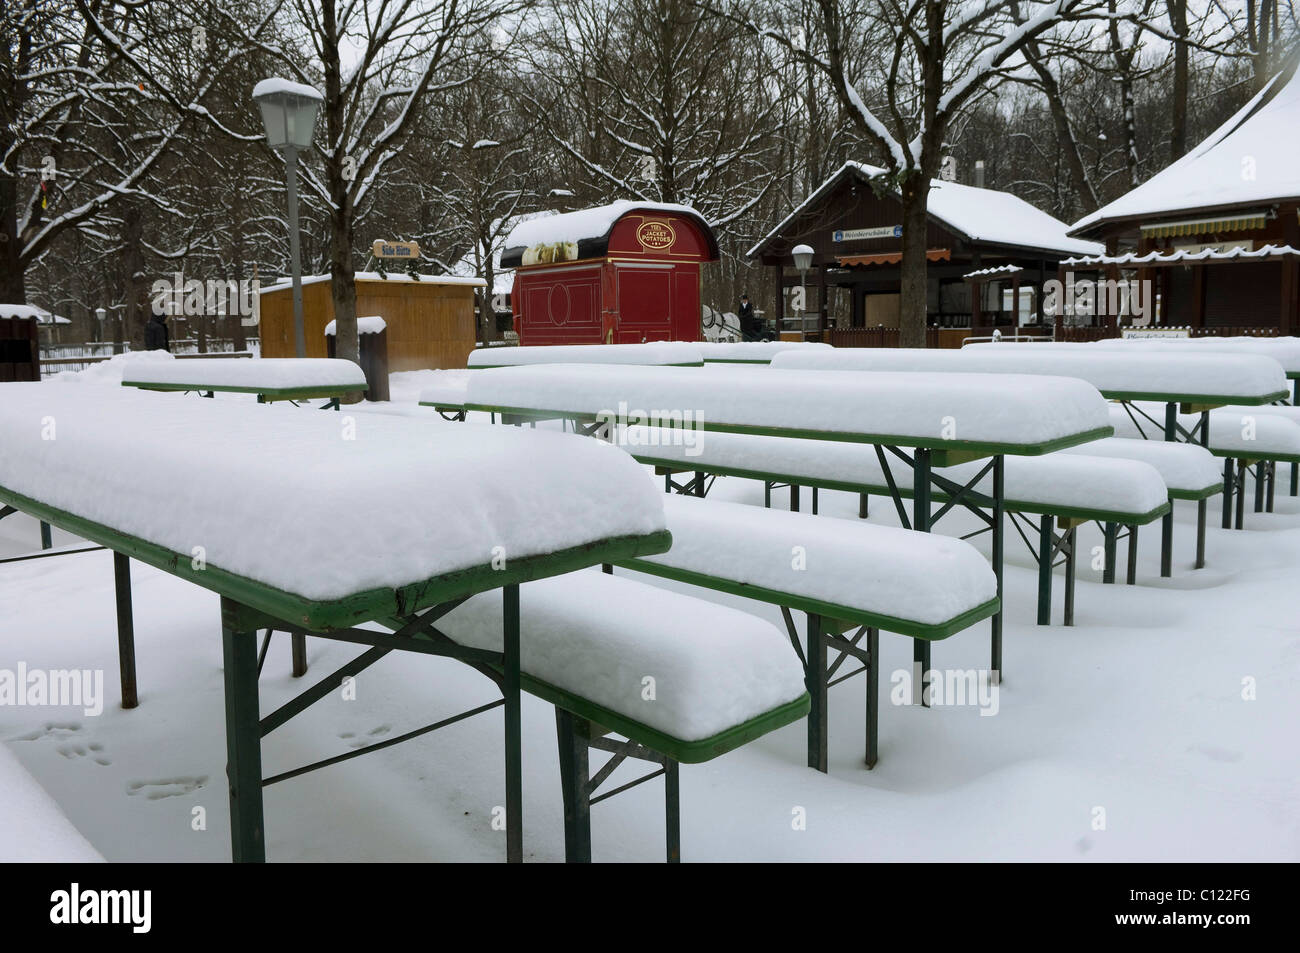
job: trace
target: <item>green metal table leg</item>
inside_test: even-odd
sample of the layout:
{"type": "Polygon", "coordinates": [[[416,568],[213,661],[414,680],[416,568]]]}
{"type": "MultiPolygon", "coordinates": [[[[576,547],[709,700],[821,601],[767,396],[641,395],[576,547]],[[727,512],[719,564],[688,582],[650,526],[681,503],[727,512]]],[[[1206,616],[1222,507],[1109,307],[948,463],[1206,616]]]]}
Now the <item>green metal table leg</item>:
{"type": "Polygon", "coordinates": [[[503,621],[503,677],[505,753],[507,862],[518,863],[523,861],[522,820],[522,752],[520,670],[520,616],[518,583],[503,587],[504,616],[503,621]]]}
{"type": "Polygon", "coordinates": [[[1043,514],[1040,518],[1040,526],[1038,552],[1038,582],[1037,625],[1050,625],[1052,573],[1052,559],[1054,538],[1053,527],[1053,516],[1043,514]]]}
{"type": "Polygon", "coordinates": [[[232,847],[232,859],[236,862],[264,862],[265,858],[257,667],[257,632],[255,628],[243,628],[237,621],[241,607],[223,596],[222,601],[225,713],[228,762],[227,767],[232,847]]]}
{"type": "MultiPolygon", "coordinates": [[[[1169,511],[1162,519],[1161,542],[1161,578],[1168,578],[1172,577],[1172,553],[1174,526],[1174,515],[1172,504],[1169,511]]],[[[1166,406],[1166,411],[1164,431],[1164,439],[1168,442],[1174,442],[1177,438],[1177,405],[1170,401],[1166,406]]]]}
{"type": "Polygon", "coordinates": [[[46,522],[40,520],[39,527],[40,531],[41,549],[46,550],[52,548],[52,534],[50,525],[46,522]]]}
{"type": "Polygon", "coordinates": [[[677,761],[671,758],[666,758],[664,764],[665,796],[666,848],[666,859],[668,863],[680,863],[680,798],[679,765],[677,761]]]}
{"type": "Polygon", "coordinates": [[[879,700],[879,632],[877,628],[869,627],[866,634],[866,649],[869,659],[866,674],[866,741],[865,762],[868,769],[873,768],[878,760],[879,700]]]}
{"type": "Polygon", "coordinates": [[[705,495],[706,484],[705,483],[705,474],[700,471],[695,471],[694,475],[695,479],[693,490],[696,497],[703,498],[705,495]]]}
{"type": "Polygon", "coordinates": [[[1274,513],[1276,473],[1276,461],[1268,461],[1267,466],[1267,487],[1265,511],[1269,513],[1274,513]]]}
{"type": "Polygon", "coordinates": [[[1264,511],[1265,499],[1265,484],[1267,468],[1267,461],[1260,460],[1255,464],[1254,471],[1255,480],[1254,489],[1254,512],[1259,513],[1264,511]]]}
{"type": "Polygon", "coordinates": [[[1128,528],[1127,552],[1126,585],[1134,585],[1136,580],[1137,562],[1137,549],[1139,534],[1139,528],[1136,524],[1128,528]]]}
{"type": "Polygon", "coordinates": [[[134,640],[132,595],[130,577],[130,561],[127,555],[114,552],[114,579],[119,657],[120,684],[123,709],[132,709],[138,706],[135,647],[134,640]]]}
{"type": "Polygon", "coordinates": [[[817,516],[819,507],[819,492],[817,487],[812,487],[811,493],[812,497],[812,514],[817,516]]]}
{"type": "MultiPolygon", "coordinates": [[[[859,494],[859,519],[867,519],[869,514],[869,496],[866,492],[859,494]]],[[[1293,481],[1293,490],[1292,495],[1296,495],[1294,489],[1294,479],[1293,481]]],[[[1294,473],[1294,464],[1293,466],[1293,475],[1294,473]]]]}
{"type": "Polygon", "coordinates": [[[1197,528],[1195,569],[1205,568],[1205,558],[1208,509],[1208,500],[1200,499],[1197,505],[1197,528]]]}
{"type": "Polygon", "coordinates": [[[1116,573],[1115,569],[1117,545],[1117,523],[1107,521],[1104,525],[1104,552],[1103,583],[1112,585],[1115,581],[1116,573]]]}
{"type": "Polygon", "coordinates": [[[306,636],[300,633],[291,633],[292,676],[296,678],[304,676],[308,669],[306,645],[306,636]]]}
{"type": "Polygon", "coordinates": [[[1063,602],[1063,609],[1064,613],[1063,624],[1068,627],[1072,627],[1074,623],[1077,535],[1077,528],[1072,527],[1068,532],[1066,543],[1065,586],[1063,602]]]}
{"type": "Polygon", "coordinates": [[[1001,684],[1003,669],[1003,611],[1001,607],[1003,598],[1005,527],[1004,456],[997,455],[993,462],[992,560],[996,583],[996,593],[999,600],[999,610],[991,617],[991,683],[1001,684]]]}
{"type": "Polygon", "coordinates": [[[790,499],[790,510],[793,512],[800,512],[800,489],[799,485],[791,483],[789,487],[790,499]]]}
{"type": "Polygon", "coordinates": [[[772,485],[770,481],[764,481],[764,508],[771,508],[771,493],[772,485]]]}
{"type": "Polygon", "coordinates": [[[1234,466],[1232,458],[1226,458],[1224,463],[1222,511],[1222,529],[1232,529],[1232,507],[1235,482],[1234,466]]]}
{"type": "MultiPolygon", "coordinates": [[[[914,450],[913,465],[913,506],[912,529],[921,532],[930,532],[931,500],[931,451],[925,447],[914,450]]],[[[919,699],[923,707],[929,707],[928,693],[924,691],[925,682],[931,669],[931,644],[928,640],[914,639],[914,694],[913,703],[919,699]]]]}
{"type": "Polygon", "coordinates": [[[1236,487],[1236,529],[1241,530],[1244,524],[1244,500],[1245,478],[1247,466],[1245,460],[1238,460],[1237,470],[1236,487]]]}
{"type": "Polygon", "coordinates": [[[812,702],[807,723],[807,765],[825,774],[828,769],[827,652],[821,616],[810,613],[807,617],[806,650],[806,684],[812,702]]]}

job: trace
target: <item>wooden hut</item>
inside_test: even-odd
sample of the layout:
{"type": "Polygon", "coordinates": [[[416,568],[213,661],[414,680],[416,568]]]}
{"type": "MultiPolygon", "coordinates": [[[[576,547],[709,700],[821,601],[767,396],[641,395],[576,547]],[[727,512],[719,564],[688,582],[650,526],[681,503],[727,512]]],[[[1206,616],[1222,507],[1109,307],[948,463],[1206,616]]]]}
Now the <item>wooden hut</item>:
{"type": "MultiPolygon", "coordinates": [[[[389,371],[396,372],[422,369],[463,368],[476,342],[476,292],[486,286],[480,278],[421,275],[418,281],[406,274],[364,272],[355,274],[356,314],[382,317],[386,328],[389,371]]],[[[295,357],[291,283],[284,281],[261,289],[259,326],[262,357],[295,357]]],[[[335,319],[329,275],[304,277],[302,284],[306,357],[327,357],[326,326],[335,319]]]]}
{"type": "Polygon", "coordinates": [[[1123,273],[1151,283],[1160,304],[1160,323],[1193,328],[1193,333],[1300,333],[1300,100],[1300,82],[1295,57],[1260,93],[1197,147],[1144,183],[1073,225],[1070,234],[1104,241],[1106,253],[1064,261],[1061,266],[1076,271],[1097,270],[1114,275],[1123,273]]]}

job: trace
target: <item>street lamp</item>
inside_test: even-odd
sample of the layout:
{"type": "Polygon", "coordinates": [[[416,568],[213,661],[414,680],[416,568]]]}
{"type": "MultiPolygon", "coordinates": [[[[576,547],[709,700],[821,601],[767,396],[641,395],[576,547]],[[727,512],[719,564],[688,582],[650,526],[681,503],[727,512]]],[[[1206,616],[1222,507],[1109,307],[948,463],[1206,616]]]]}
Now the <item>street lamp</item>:
{"type": "Polygon", "coordinates": [[[796,268],[801,272],[801,300],[804,305],[800,314],[800,333],[806,333],[806,274],[812,262],[814,251],[811,247],[805,244],[798,244],[792,250],[792,255],[796,268]]]}
{"type": "Polygon", "coordinates": [[[105,322],[107,314],[106,308],[99,307],[94,310],[97,323],[96,338],[97,342],[104,342],[105,322]]]}
{"type": "Polygon", "coordinates": [[[254,88],[252,96],[260,107],[269,146],[285,154],[287,197],[295,336],[295,353],[298,358],[306,357],[301,283],[300,240],[298,218],[297,171],[297,154],[310,146],[316,117],[322,100],[321,94],[311,87],[279,78],[261,80],[254,88]]]}

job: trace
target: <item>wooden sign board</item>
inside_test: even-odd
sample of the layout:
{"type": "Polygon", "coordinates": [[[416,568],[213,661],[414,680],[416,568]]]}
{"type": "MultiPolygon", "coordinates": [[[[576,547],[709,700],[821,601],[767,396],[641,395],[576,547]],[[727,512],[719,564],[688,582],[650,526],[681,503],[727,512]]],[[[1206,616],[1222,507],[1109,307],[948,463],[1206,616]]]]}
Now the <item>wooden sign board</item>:
{"type": "Polygon", "coordinates": [[[372,247],[372,255],[377,258],[388,259],[415,259],[420,257],[420,250],[417,242],[391,242],[376,240],[372,247]]]}

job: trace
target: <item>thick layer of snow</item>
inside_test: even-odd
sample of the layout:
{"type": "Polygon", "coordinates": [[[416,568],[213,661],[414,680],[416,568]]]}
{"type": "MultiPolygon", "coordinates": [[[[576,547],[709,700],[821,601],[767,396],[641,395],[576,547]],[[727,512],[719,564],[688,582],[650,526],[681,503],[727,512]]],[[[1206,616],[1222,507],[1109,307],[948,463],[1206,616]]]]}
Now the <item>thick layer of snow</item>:
{"type": "Polygon", "coordinates": [[[213,387],[253,387],[271,390],[312,387],[335,388],[365,388],[366,382],[363,370],[352,361],[326,358],[233,359],[200,358],[182,360],[134,363],[123,372],[122,381],[126,386],[155,384],[174,385],[193,385],[195,390],[213,387]]]}
{"type": "Polygon", "coordinates": [[[0,813],[0,863],[74,863],[101,862],[103,858],[67,818],[57,804],[5,746],[0,743],[0,795],[4,806],[0,813]]]}
{"type": "MultiPolygon", "coordinates": [[[[520,588],[521,668],[533,676],[685,741],[704,739],[798,699],[805,691],[802,667],[786,636],[770,623],[747,613],[623,578],[605,575],[598,568],[525,584],[520,588]]],[[[483,593],[470,599],[440,621],[437,627],[460,644],[495,651],[502,646],[502,599],[499,593],[483,593]]]]}
{"type": "Polygon", "coordinates": [[[45,309],[24,304],[0,304],[0,318],[35,318],[40,324],[72,324],[71,320],[65,317],[53,314],[45,309]]]}
{"type": "Polygon", "coordinates": [[[1086,443],[1060,452],[1098,457],[1115,457],[1145,462],[1156,469],[1171,492],[1199,492],[1213,486],[1221,486],[1222,481],[1220,465],[1208,449],[1192,444],[1168,442],[1161,440],[1136,440],[1114,437],[1086,443]]]}
{"type": "MultiPolygon", "coordinates": [[[[1271,411],[1269,406],[1244,406],[1233,408],[1220,408],[1210,412],[1209,449],[1219,455],[1228,454],[1250,459],[1275,455],[1300,455],[1300,424],[1271,411]]],[[[1118,438],[1141,438],[1144,431],[1148,439],[1161,440],[1161,427],[1139,416],[1140,428],[1121,407],[1113,406],[1109,413],[1118,438]]],[[[1178,414],[1178,424],[1189,432],[1199,421],[1198,414],[1178,414]]],[[[1156,421],[1164,421],[1162,404],[1138,403],[1156,421]]]]}
{"type": "Polygon", "coordinates": [[[325,414],[237,401],[193,400],[113,388],[78,389],[38,383],[0,384],[0,486],[190,557],[199,546],[207,564],[312,600],[336,599],[377,587],[398,587],[452,572],[560,550],[612,537],[652,533],[663,529],[662,494],[632,458],[590,439],[544,431],[467,427],[433,432],[425,421],[377,414],[325,414]]]}
{"type": "MultiPolygon", "coordinates": [[[[385,319],[381,316],[366,316],[356,318],[358,335],[377,334],[385,330],[387,326],[385,319]]],[[[324,332],[325,336],[330,337],[335,336],[337,324],[336,320],[331,319],[326,325],[324,332]]]]}
{"type": "Polygon", "coordinates": [[[1226,396],[1244,400],[1261,398],[1289,390],[1284,371],[1276,360],[1260,355],[1150,351],[1129,353],[1076,349],[1053,350],[1053,345],[992,344],[954,349],[850,348],[822,351],[785,352],[772,359],[772,368],[875,371],[958,372],[1009,375],[1050,375],[1083,379],[1104,394],[1140,393],[1173,396],[1202,395],[1226,396]]]}
{"type": "Polygon", "coordinates": [[[535,218],[520,222],[511,230],[504,243],[505,249],[529,248],[539,244],[574,243],[584,240],[605,237],[621,217],[635,211],[659,212],[683,214],[703,219],[699,212],[688,206],[676,204],[620,200],[607,205],[535,218]]]}
{"type": "Polygon", "coordinates": [[[253,88],[252,95],[254,99],[264,96],[277,93],[288,94],[319,101],[323,99],[322,94],[311,86],[277,77],[262,79],[253,88]]]}
{"type": "MultiPolygon", "coordinates": [[[[712,467],[772,474],[782,482],[837,483],[881,489],[888,486],[873,446],[860,444],[712,432],[690,434],[691,444],[685,443],[682,434],[660,428],[630,427],[620,432],[619,445],[643,462],[660,462],[709,471],[712,467]]],[[[1086,442],[1075,449],[1080,456],[1007,457],[1004,461],[1004,496],[1012,510],[1048,506],[1096,509],[1145,515],[1167,500],[1167,486],[1153,466],[1133,460],[1104,459],[1122,453],[1087,455],[1092,447],[1115,440],[1086,442]]],[[[965,485],[987,464],[987,460],[935,469],[935,473],[965,485]]],[[[906,464],[887,456],[895,483],[905,495],[912,491],[912,472],[906,464]]],[[[1210,457],[1211,480],[1195,485],[1198,490],[1216,481],[1218,471],[1210,457]]],[[[978,488],[986,494],[992,492],[991,474],[983,479],[978,488]]],[[[1199,448],[1187,448],[1195,456],[1199,448]]]]}
{"type": "Polygon", "coordinates": [[[1269,202],[1300,197],[1300,167],[1294,159],[1300,151],[1300,71],[1296,71],[1281,89],[1279,77],[1191,151],[1142,184],[1107,205],[1077,221],[1070,229],[1075,233],[1105,221],[1138,217],[1171,218],[1179,212],[1258,202],[1262,207],[1269,202]]]}
{"type": "Polygon", "coordinates": [[[1260,355],[1272,358],[1282,365],[1287,374],[1300,374],[1300,338],[1282,336],[1274,337],[1237,336],[1231,337],[1202,336],[1181,338],[1112,338],[1090,343],[1020,344],[1014,345],[1041,348],[1048,347],[1078,349],[1160,350],[1165,349],[1190,348],[1196,353],[1204,352],[1260,355]]]}
{"type": "MultiPolygon", "coordinates": [[[[1106,403],[1093,387],[1081,381],[1062,378],[1016,376],[888,373],[854,375],[727,366],[696,368],[556,365],[476,371],[466,395],[469,405],[553,411],[581,416],[626,413],[682,417],[686,413],[717,430],[753,427],[815,431],[846,439],[881,434],[909,445],[938,446],[953,440],[1032,447],[1109,426],[1106,403]]],[[[776,360],[805,352],[784,352],[776,360]]]]}
{"type": "Polygon", "coordinates": [[[421,382],[422,388],[419,394],[420,402],[441,406],[460,406],[464,404],[471,372],[466,369],[444,369],[432,371],[423,377],[421,382]]]}
{"type": "Polygon", "coordinates": [[[817,349],[829,349],[832,345],[816,342],[796,342],[778,341],[756,342],[707,342],[694,345],[700,349],[705,362],[743,362],[764,363],[769,362],[777,353],[794,350],[817,349]]]}
{"type": "MultiPolygon", "coordinates": [[[[115,355],[107,360],[88,364],[78,371],[65,371],[54,375],[48,380],[62,384],[120,384],[125,376],[149,369],[169,366],[177,362],[173,355],[164,350],[146,350],[142,351],[130,351],[115,355]]],[[[232,358],[226,360],[243,360],[232,358]]]]}
{"type": "MultiPolygon", "coordinates": [[[[1032,248],[1069,254],[1100,254],[1105,250],[1101,244],[1068,237],[1066,224],[1010,193],[935,179],[931,179],[928,203],[929,214],[974,241],[1032,248]]],[[[884,169],[850,160],[834,173],[757,245],[747,253],[751,257],[770,239],[783,232],[845,174],[857,174],[869,178],[881,174],[884,169]]],[[[853,243],[844,243],[845,253],[851,253],[853,243]]]]}
{"type": "Polygon", "coordinates": [[[704,363],[700,345],[688,342],[652,342],[631,344],[531,346],[481,348],[469,353],[467,367],[481,368],[543,364],[622,364],[656,366],[665,365],[699,365],[704,363]]]}
{"type": "Polygon", "coordinates": [[[925,624],[942,624],[996,597],[996,580],[988,561],[968,543],[940,535],[778,510],[761,510],[743,504],[673,495],[664,501],[673,543],[670,552],[645,558],[649,562],[827,602],[925,624]]]}

